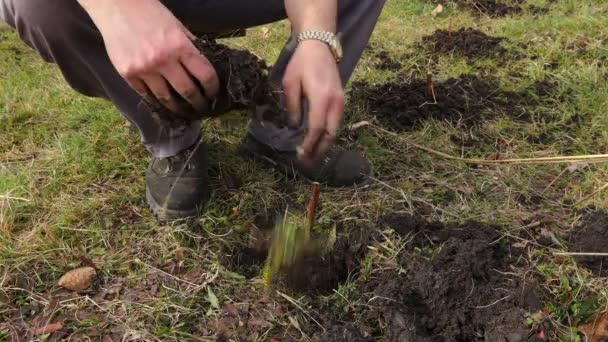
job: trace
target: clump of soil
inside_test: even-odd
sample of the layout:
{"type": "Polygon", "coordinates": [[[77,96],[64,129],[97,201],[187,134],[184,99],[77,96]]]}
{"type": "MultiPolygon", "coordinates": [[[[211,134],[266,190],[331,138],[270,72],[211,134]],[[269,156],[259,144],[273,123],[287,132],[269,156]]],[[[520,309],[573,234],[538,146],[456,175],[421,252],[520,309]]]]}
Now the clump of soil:
{"type": "MultiPolygon", "coordinates": [[[[204,113],[195,112],[190,104],[173,90],[173,96],[178,103],[180,110],[176,113],[172,113],[158,102],[151,98],[145,103],[159,119],[180,124],[185,122],[223,114],[231,110],[240,109],[253,109],[257,105],[265,105],[270,106],[278,112],[279,101],[274,96],[268,76],[268,67],[264,61],[248,51],[231,48],[225,45],[204,38],[196,40],[195,45],[206,57],[214,67],[220,82],[220,90],[215,103],[210,104],[210,109],[204,113]]],[[[202,87],[198,86],[203,93],[202,87]]]]}
{"type": "Polygon", "coordinates": [[[265,105],[276,102],[273,96],[267,73],[268,67],[265,62],[247,50],[234,49],[222,44],[219,44],[209,40],[199,39],[196,44],[198,48],[209,60],[213,65],[218,75],[220,82],[220,93],[218,106],[215,114],[220,114],[226,111],[234,109],[255,107],[255,105],[265,105]]]}
{"type": "Polygon", "coordinates": [[[399,264],[408,269],[407,273],[396,277],[394,272],[381,273],[366,287],[379,297],[377,303],[387,324],[388,335],[396,340],[415,341],[433,341],[442,340],[479,341],[528,340],[528,329],[524,324],[524,313],[539,310],[542,306],[533,289],[520,286],[518,280],[506,277],[501,272],[506,272],[515,261],[508,245],[495,242],[501,237],[498,228],[474,222],[452,227],[436,223],[429,224],[409,217],[393,216],[386,220],[401,233],[414,234],[414,238],[407,249],[399,257],[399,264]],[[412,252],[417,250],[428,251],[426,255],[412,252]]]}
{"type": "MultiPolygon", "coordinates": [[[[497,227],[474,222],[456,226],[449,226],[438,223],[430,223],[414,217],[394,215],[386,218],[384,222],[403,236],[411,236],[411,240],[398,255],[398,264],[402,271],[386,270],[372,275],[372,279],[363,285],[362,292],[371,297],[367,306],[353,314],[350,320],[358,319],[360,341],[365,336],[384,337],[388,341],[535,341],[534,336],[524,322],[525,313],[538,311],[543,306],[530,282],[524,287],[520,281],[504,275],[516,262],[508,244],[497,242],[501,235],[497,227]]],[[[346,324],[331,331],[344,331],[355,337],[351,326],[346,324]]],[[[318,340],[331,341],[344,341],[326,334],[318,340]]]]}
{"type": "Polygon", "coordinates": [[[362,101],[366,104],[370,114],[374,115],[393,131],[410,131],[418,128],[424,121],[429,119],[442,120],[457,124],[465,128],[473,127],[481,122],[505,115],[516,121],[529,122],[534,119],[528,108],[533,105],[539,103],[539,99],[551,91],[546,87],[556,87],[551,83],[546,83],[535,85],[529,89],[519,92],[501,90],[497,82],[491,78],[485,79],[469,74],[434,84],[432,94],[427,94],[427,80],[417,79],[408,82],[399,80],[379,85],[372,85],[361,81],[353,83],[350,97],[356,101],[362,101]]]}
{"type": "Polygon", "coordinates": [[[423,37],[421,44],[423,47],[428,46],[434,54],[438,55],[443,54],[457,54],[465,57],[470,61],[476,58],[494,56],[504,54],[507,50],[500,45],[504,38],[496,37],[492,37],[478,30],[471,28],[462,28],[456,31],[450,32],[446,30],[437,30],[431,35],[423,37]]]}
{"type": "MultiPolygon", "coordinates": [[[[599,211],[586,214],[582,221],[572,232],[569,237],[572,252],[603,253],[608,253],[608,213],[599,211]]],[[[586,256],[576,256],[575,259],[579,264],[589,269],[595,276],[604,277],[608,276],[608,257],[586,256]]]]}
{"type": "Polygon", "coordinates": [[[402,64],[396,60],[390,55],[388,51],[384,50],[380,50],[382,51],[377,52],[374,56],[378,61],[375,67],[380,70],[391,71],[398,71],[402,68],[402,64]]]}

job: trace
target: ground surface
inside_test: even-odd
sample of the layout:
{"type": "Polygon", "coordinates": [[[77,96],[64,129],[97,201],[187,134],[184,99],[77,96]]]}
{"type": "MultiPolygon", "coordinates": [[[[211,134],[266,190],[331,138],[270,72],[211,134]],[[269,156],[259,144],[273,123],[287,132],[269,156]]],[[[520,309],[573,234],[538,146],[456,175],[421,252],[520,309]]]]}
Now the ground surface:
{"type": "MultiPolygon", "coordinates": [[[[608,191],[599,191],[608,181],[608,167],[604,164],[501,166],[477,166],[441,159],[409,146],[403,138],[455,156],[486,159],[608,153],[608,54],[607,3],[593,0],[445,1],[443,12],[433,19],[434,0],[389,0],[377,29],[348,90],[347,126],[365,120],[373,124],[341,132],[339,144],[363,151],[375,166],[377,176],[366,191],[322,191],[317,230],[336,232],[324,256],[309,256],[297,269],[270,289],[264,288],[261,276],[269,231],[286,207],[303,209],[308,189],[305,183],[287,178],[237,155],[248,112],[233,112],[205,123],[205,138],[210,144],[214,192],[211,206],[196,220],[160,226],[145,206],[143,176],[148,158],[135,133],[107,102],[82,97],[69,90],[54,67],[44,64],[8,30],[0,30],[0,260],[0,340],[160,340],[471,341],[579,341],[607,307],[605,257],[560,255],[564,252],[608,252],[608,191]],[[58,288],[57,281],[68,269],[93,264],[99,276],[92,290],[75,294],[58,288]],[[397,133],[399,138],[374,127],[397,133]]],[[[272,64],[289,32],[286,22],[250,30],[247,37],[224,41],[235,48],[247,48],[272,64]]]]}

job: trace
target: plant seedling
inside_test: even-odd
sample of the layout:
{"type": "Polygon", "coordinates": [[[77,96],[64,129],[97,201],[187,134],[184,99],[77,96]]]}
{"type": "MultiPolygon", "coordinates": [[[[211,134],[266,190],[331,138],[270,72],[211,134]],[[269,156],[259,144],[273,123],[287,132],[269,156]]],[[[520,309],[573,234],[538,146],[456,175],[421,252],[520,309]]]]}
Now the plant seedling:
{"type": "Polygon", "coordinates": [[[264,284],[267,287],[271,285],[276,274],[281,270],[287,269],[293,266],[300,257],[307,251],[314,249],[310,247],[311,236],[311,232],[314,222],[315,211],[317,206],[320,190],[320,183],[314,182],[311,188],[311,195],[307,206],[305,218],[303,220],[298,214],[293,214],[286,210],[282,220],[279,220],[275,226],[274,234],[271,245],[262,276],[264,284]]]}

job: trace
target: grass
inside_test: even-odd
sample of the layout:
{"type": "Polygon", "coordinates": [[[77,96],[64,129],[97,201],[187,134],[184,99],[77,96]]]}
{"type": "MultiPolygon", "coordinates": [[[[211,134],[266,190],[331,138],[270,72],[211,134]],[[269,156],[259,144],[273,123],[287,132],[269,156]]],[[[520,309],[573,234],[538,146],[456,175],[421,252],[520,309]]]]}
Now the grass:
{"type": "MultiPolygon", "coordinates": [[[[137,136],[108,102],[83,97],[69,89],[54,66],[45,64],[10,31],[3,30],[0,45],[0,197],[0,321],[21,317],[20,326],[30,326],[46,306],[53,314],[49,321],[67,320],[73,338],[118,334],[126,339],[161,340],[201,339],[203,328],[220,317],[224,303],[250,302],[259,310],[264,305],[256,301],[265,294],[259,277],[247,280],[238,272],[238,245],[246,245],[254,225],[281,212],[285,205],[304,207],[308,185],[268,171],[264,166],[242,159],[236,152],[247,121],[243,113],[233,113],[205,124],[205,136],[211,145],[213,195],[210,207],[194,222],[159,225],[145,206],[143,176],[148,157],[137,136]],[[56,282],[65,271],[80,265],[79,256],[90,257],[98,267],[104,290],[117,288],[118,294],[83,296],[59,292],[56,282]],[[175,251],[181,246],[185,251],[185,261],[172,278],[156,270],[176,270],[175,251]],[[228,190],[224,182],[229,174],[236,175],[244,184],[239,190],[228,190]]],[[[434,6],[430,1],[389,0],[371,43],[404,63],[400,73],[424,75],[430,68],[438,81],[468,73],[496,77],[505,90],[517,90],[544,79],[558,82],[553,94],[532,111],[558,118],[548,125],[515,122],[506,117],[482,123],[471,148],[464,150],[449,137],[464,134],[450,123],[427,120],[420,129],[402,134],[407,138],[449,154],[485,158],[496,150],[510,157],[608,153],[608,94],[607,3],[589,0],[529,1],[539,6],[549,6],[548,13],[537,15],[528,11],[516,15],[493,19],[449,6],[437,19],[429,16],[434,6]],[[522,53],[519,59],[480,59],[471,64],[457,56],[442,56],[435,64],[428,64],[428,55],[413,46],[423,36],[446,27],[451,16],[454,28],[473,27],[492,35],[509,38],[503,45],[522,53]],[[533,144],[526,137],[544,132],[554,137],[549,144],[533,144]],[[573,131],[564,132],[562,124],[575,115],[583,123],[573,131]]],[[[608,182],[608,165],[599,164],[564,173],[565,165],[475,167],[438,159],[364,127],[353,142],[343,132],[341,144],[364,151],[377,170],[377,181],[370,192],[324,192],[319,220],[334,222],[373,222],[387,212],[415,213],[448,222],[474,220],[503,225],[512,235],[531,218],[547,217],[560,224],[553,227],[564,233],[580,219],[579,209],[589,206],[605,210],[608,205],[608,192],[599,192],[576,207],[571,206],[608,182]],[[521,199],[542,196],[538,204],[521,199]]],[[[555,334],[562,337],[596,311],[602,311],[608,303],[602,280],[594,279],[568,258],[557,261],[546,248],[528,255],[529,261],[546,279],[548,317],[560,330],[555,334]]],[[[302,308],[278,298],[289,310],[274,321],[291,337],[302,339],[299,323],[326,307],[339,312],[361,303],[355,278],[330,295],[317,298],[290,293],[302,308]]],[[[272,62],[289,33],[287,23],[269,24],[269,38],[261,27],[250,30],[247,37],[230,40],[231,45],[247,49],[272,62]]],[[[353,79],[382,84],[395,74],[377,69],[375,54],[366,51],[353,79]]],[[[357,99],[350,99],[345,124],[369,120],[368,109],[357,99]]],[[[363,260],[363,277],[377,265],[372,254],[363,260]]],[[[277,332],[270,328],[258,336],[261,341],[277,332]]],[[[0,341],[7,334],[11,326],[0,326],[0,341]]]]}

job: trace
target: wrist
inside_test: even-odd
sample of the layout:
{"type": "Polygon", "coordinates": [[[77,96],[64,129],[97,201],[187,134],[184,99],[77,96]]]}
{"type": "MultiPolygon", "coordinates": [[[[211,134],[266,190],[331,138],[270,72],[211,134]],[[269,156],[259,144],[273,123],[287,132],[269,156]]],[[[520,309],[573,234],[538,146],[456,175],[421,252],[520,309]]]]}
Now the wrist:
{"type": "Polygon", "coordinates": [[[342,47],[339,36],[327,31],[305,31],[300,33],[297,37],[297,41],[299,45],[305,44],[315,46],[325,45],[323,48],[328,50],[332,54],[334,59],[336,63],[340,62],[343,56],[343,52],[342,47]]]}

